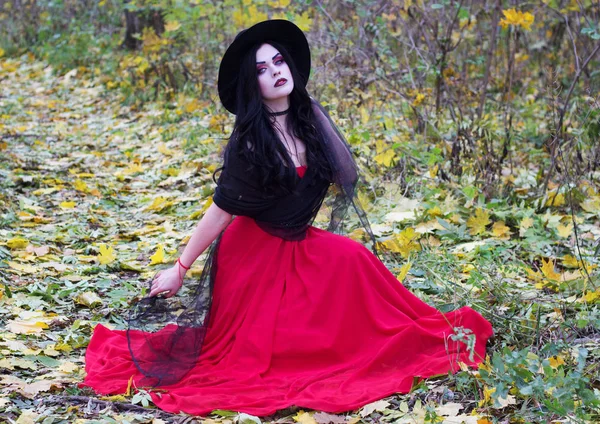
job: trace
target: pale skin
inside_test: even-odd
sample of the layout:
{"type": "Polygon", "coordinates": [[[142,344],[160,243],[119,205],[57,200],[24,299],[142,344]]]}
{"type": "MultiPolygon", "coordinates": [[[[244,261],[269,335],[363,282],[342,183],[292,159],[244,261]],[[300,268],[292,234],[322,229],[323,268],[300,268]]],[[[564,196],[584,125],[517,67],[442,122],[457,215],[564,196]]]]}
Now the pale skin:
{"type": "MultiPolygon", "coordinates": [[[[160,293],[167,298],[175,295],[180,289],[187,270],[179,264],[179,260],[186,267],[190,267],[194,262],[228,225],[232,219],[232,215],[226,212],[213,203],[208,209],[199,222],[179,259],[172,268],[158,272],[153,281],[149,295],[154,296],[160,293]]],[[[256,53],[257,75],[263,102],[272,112],[286,111],[289,107],[289,96],[295,86],[289,67],[277,50],[269,44],[262,44],[256,53]],[[282,78],[287,80],[283,85],[276,87],[275,83],[282,78]]],[[[280,139],[286,148],[295,166],[306,165],[306,149],[304,143],[292,135],[286,121],[286,115],[275,116],[275,127],[280,139]]]]}

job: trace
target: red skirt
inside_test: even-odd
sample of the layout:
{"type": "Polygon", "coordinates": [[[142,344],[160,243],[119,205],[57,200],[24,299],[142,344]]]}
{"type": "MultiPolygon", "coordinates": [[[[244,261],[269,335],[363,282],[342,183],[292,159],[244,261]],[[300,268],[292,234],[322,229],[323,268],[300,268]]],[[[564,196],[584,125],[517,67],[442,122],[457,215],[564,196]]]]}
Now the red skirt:
{"type": "MultiPolygon", "coordinates": [[[[232,410],[262,416],[293,405],[333,413],[349,411],[397,392],[405,393],[410,390],[415,376],[424,378],[459,370],[459,361],[475,367],[485,356],[486,342],[493,333],[490,323],[469,306],[444,314],[423,302],[404,287],[376,256],[358,242],[312,227],[303,241],[286,241],[262,231],[251,218],[237,217],[225,230],[219,248],[210,324],[198,363],[178,384],[160,387],[167,392],[152,395],[155,404],[167,412],[205,415],[216,409],[232,410]],[[470,361],[466,344],[450,339],[454,326],[471,329],[476,338],[474,361],[470,361]]],[[[125,332],[98,325],[95,329],[86,353],[86,377],[82,385],[91,387],[99,394],[125,393],[131,375],[136,382],[142,377],[133,364],[128,350],[125,332]]]]}

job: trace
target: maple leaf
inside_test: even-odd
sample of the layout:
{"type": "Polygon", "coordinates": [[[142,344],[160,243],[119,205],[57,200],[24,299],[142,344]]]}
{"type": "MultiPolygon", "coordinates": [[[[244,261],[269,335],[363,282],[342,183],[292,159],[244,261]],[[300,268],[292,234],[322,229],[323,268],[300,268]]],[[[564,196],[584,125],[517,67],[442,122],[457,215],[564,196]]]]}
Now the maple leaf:
{"type": "Polygon", "coordinates": [[[542,265],[540,269],[543,275],[549,280],[556,281],[560,281],[561,277],[561,275],[560,274],[555,272],[554,269],[554,263],[552,260],[548,259],[549,260],[542,259],[542,265]]]}
{"type": "Polygon", "coordinates": [[[571,234],[573,230],[573,223],[566,224],[568,225],[559,224],[556,228],[558,235],[562,238],[568,238],[571,234]]]}
{"type": "Polygon", "coordinates": [[[151,256],[150,257],[151,263],[149,264],[153,265],[156,264],[160,264],[164,262],[164,249],[162,245],[163,244],[159,244],[157,249],[155,253],[151,256]]]}
{"type": "Polygon", "coordinates": [[[532,218],[530,217],[526,217],[521,220],[519,228],[519,236],[522,237],[524,236],[527,230],[527,229],[531,228],[534,222],[532,218]]]}
{"type": "Polygon", "coordinates": [[[579,261],[573,256],[568,254],[563,257],[562,262],[563,266],[570,268],[578,268],[579,266],[579,261]]]}
{"type": "Polygon", "coordinates": [[[510,237],[511,232],[509,227],[505,225],[506,224],[502,221],[498,221],[493,224],[492,229],[492,233],[494,236],[499,238],[508,240],[510,237]]]}
{"type": "Polygon", "coordinates": [[[394,151],[393,149],[389,149],[377,155],[373,158],[375,162],[386,167],[391,167],[396,156],[394,151]]]}
{"type": "Polygon", "coordinates": [[[295,23],[301,30],[305,31],[309,31],[312,24],[312,18],[310,18],[308,12],[306,11],[299,15],[295,15],[293,20],[295,23]]]}
{"type": "Polygon", "coordinates": [[[467,221],[467,226],[470,230],[470,235],[475,235],[484,234],[486,226],[490,223],[489,215],[488,211],[478,208],[475,213],[475,216],[471,216],[467,221]]]}
{"type": "Polygon", "coordinates": [[[584,301],[588,303],[595,303],[600,302],[600,289],[596,289],[594,292],[590,291],[586,292],[584,296],[580,299],[580,301],[584,301]]]}
{"type": "Polygon", "coordinates": [[[116,256],[114,250],[111,246],[107,246],[106,244],[102,244],[99,248],[99,252],[101,252],[97,255],[97,259],[100,264],[105,265],[113,262],[116,258],[116,256]]]}
{"type": "Polygon", "coordinates": [[[587,198],[582,202],[581,207],[583,210],[589,213],[593,213],[597,214],[600,213],[600,196],[592,196],[587,198]]]}
{"type": "Polygon", "coordinates": [[[301,424],[317,424],[317,422],[310,413],[301,410],[293,417],[294,421],[295,421],[301,424]]]}

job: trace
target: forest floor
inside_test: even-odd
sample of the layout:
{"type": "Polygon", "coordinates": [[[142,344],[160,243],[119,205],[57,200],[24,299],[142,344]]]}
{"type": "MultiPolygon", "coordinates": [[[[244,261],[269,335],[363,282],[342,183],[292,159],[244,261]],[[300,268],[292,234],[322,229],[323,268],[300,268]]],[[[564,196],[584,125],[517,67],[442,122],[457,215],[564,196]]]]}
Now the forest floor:
{"type": "MultiPolygon", "coordinates": [[[[205,419],[168,414],[154,408],[140,390],[107,398],[78,387],[84,376],[84,354],[94,325],[101,323],[112,328],[124,328],[123,313],[157,270],[170,265],[209,203],[214,187],[212,176],[231,123],[210,104],[184,98],[168,106],[152,103],[133,109],[87,72],[74,70],[59,78],[42,63],[25,58],[0,61],[0,315],[0,417],[8,422],[147,423],[178,422],[243,423],[260,422],[257,418],[231,411],[218,411],[205,419]]],[[[469,304],[493,323],[496,333],[488,348],[489,358],[480,370],[466,370],[420,383],[410,394],[391,396],[352,413],[332,415],[293,407],[261,422],[343,423],[366,422],[490,423],[495,422],[591,422],[598,417],[600,338],[597,327],[599,298],[596,241],[600,235],[600,197],[591,185],[581,206],[575,210],[558,188],[537,207],[507,199],[481,200],[470,183],[443,185],[436,179],[436,170],[415,167],[407,188],[394,179],[393,161],[370,140],[361,147],[351,138],[354,148],[373,153],[366,173],[373,189],[360,196],[383,248],[396,256],[385,264],[423,300],[445,311],[469,304]]],[[[507,179],[513,193],[526,193],[534,170],[523,168],[517,178],[507,179]]],[[[376,124],[365,118],[360,131],[371,131],[376,124]]],[[[199,275],[203,263],[198,260],[188,278],[199,275]]],[[[359,229],[351,235],[362,241],[359,229]]],[[[322,214],[316,224],[326,221],[322,214]]]]}

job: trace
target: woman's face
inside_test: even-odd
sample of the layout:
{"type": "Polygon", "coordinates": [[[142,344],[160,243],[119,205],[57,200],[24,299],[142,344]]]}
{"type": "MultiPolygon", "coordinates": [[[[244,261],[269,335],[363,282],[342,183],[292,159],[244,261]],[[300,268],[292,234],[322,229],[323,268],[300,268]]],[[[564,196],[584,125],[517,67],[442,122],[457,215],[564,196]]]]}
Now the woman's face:
{"type": "Polygon", "coordinates": [[[294,87],[294,82],[289,67],[278,50],[269,44],[264,44],[256,51],[256,71],[261,94],[264,100],[271,101],[286,97],[291,93],[294,87]]]}

